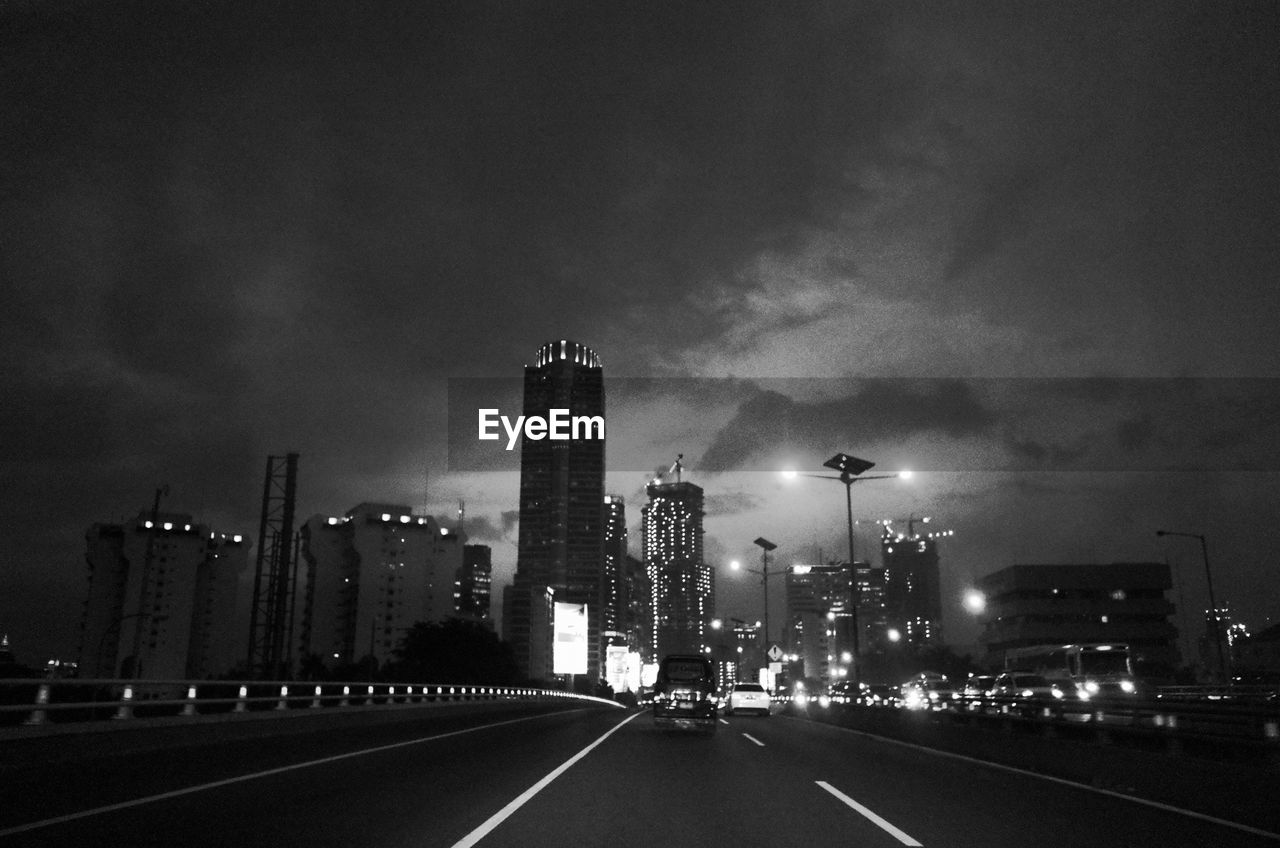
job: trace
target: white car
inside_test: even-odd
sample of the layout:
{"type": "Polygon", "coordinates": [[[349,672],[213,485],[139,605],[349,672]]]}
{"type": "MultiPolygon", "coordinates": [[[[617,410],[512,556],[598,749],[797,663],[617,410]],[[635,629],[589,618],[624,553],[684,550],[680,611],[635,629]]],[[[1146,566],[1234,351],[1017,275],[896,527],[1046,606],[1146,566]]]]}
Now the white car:
{"type": "Polygon", "coordinates": [[[754,683],[741,683],[735,685],[730,691],[727,698],[726,713],[731,715],[741,711],[755,711],[767,717],[770,713],[771,697],[762,685],[754,683]]]}

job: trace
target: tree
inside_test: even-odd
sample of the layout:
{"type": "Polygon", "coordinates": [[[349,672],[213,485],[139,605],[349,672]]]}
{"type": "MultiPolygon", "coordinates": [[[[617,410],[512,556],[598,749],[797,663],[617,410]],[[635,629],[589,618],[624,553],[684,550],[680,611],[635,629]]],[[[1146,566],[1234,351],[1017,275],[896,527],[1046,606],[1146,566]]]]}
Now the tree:
{"type": "Polygon", "coordinates": [[[441,622],[418,622],[411,627],[395,652],[396,659],[385,670],[387,679],[408,682],[460,684],[506,685],[518,681],[518,669],[510,646],[499,639],[493,631],[478,622],[454,618],[441,622]]]}

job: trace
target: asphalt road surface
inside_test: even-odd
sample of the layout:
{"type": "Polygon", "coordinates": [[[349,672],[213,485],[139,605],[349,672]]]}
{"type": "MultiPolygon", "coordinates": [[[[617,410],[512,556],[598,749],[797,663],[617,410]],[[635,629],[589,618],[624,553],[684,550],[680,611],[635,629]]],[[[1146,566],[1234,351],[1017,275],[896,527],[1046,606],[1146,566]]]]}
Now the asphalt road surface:
{"type": "Polygon", "coordinates": [[[950,757],[824,725],[782,716],[722,718],[714,735],[657,730],[649,713],[607,709],[565,709],[562,704],[545,713],[432,718],[383,726],[105,756],[79,762],[0,764],[0,846],[377,846],[381,848],[441,846],[733,846],[1036,846],[1119,848],[1126,846],[1276,846],[1280,837],[1054,780],[950,757]]]}

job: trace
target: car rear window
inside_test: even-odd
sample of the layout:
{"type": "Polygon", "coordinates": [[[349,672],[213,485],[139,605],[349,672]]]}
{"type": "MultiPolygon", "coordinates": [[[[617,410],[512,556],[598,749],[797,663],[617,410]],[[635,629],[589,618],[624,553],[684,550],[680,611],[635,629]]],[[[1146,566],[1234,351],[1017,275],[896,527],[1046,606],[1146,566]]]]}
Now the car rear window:
{"type": "Polygon", "coordinates": [[[740,684],[735,686],[734,691],[739,692],[762,692],[764,691],[762,686],[758,684],[740,684]]]}
{"type": "Polygon", "coordinates": [[[695,659],[690,660],[665,660],[662,669],[664,677],[670,681],[694,681],[703,679],[709,675],[709,668],[707,664],[695,659]]]}

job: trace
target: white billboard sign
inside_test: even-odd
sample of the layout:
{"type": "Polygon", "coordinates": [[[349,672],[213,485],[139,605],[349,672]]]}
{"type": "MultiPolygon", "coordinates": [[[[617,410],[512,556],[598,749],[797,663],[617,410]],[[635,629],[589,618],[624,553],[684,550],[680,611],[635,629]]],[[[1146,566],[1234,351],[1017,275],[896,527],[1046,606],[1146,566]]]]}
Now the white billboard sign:
{"type": "Polygon", "coordinates": [[[588,670],[588,619],[587,606],[582,604],[555,602],[554,619],[553,674],[585,674],[588,670]]]}

